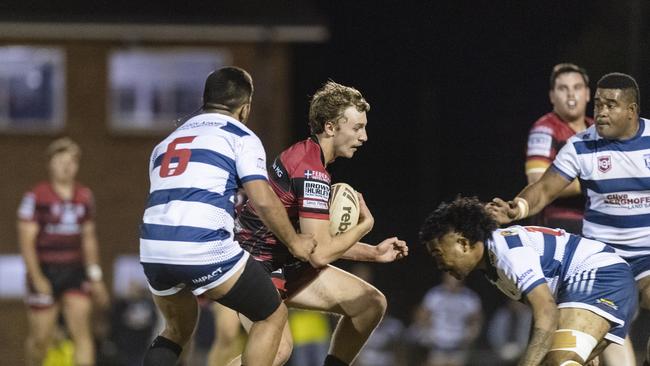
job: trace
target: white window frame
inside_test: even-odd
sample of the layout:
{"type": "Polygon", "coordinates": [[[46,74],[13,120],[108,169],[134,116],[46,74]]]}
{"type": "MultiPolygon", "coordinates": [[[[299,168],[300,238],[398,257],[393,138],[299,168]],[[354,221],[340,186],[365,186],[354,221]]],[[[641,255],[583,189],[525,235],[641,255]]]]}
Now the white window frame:
{"type": "Polygon", "coordinates": [[[159,134],[173,130],[177,119],[201,106],[201,99],[205,79],[211,71],[228,64],[231,58],[227,50],[216,48],[180,47],[176,48],[140,48],[115,50],[109,53],[107,73],[108,83],[107,104],[109,131],[123,134],[159,134]],[[166,102],[162,105],[174,105],[177,101],[173,88],[179,85],[188,85],[197,96],[193,109],[182,112],[175,111],[173,107],[169,107],[167,111],[159,112],[154,111],[153,101],[157,91],[163,90],[162,99],[166,102]],[[121,113],[118,89],[123,87],[132,87],[135,95],[133,113],[121,113]]]}

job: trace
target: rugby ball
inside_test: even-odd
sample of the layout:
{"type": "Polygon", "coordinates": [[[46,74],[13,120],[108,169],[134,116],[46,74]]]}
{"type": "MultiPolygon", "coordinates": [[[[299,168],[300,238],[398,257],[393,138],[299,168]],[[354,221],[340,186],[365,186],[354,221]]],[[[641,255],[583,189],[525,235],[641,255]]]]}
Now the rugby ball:
{"type": "Polygon", "coordinates": [[[329,203],[330,219],[330,234],[333,236],[340,234],[346,231],[357,224],[359,219],[359,201],[355,190],[349,185],[345,183],[337,183],[331,186],[331,190],[329,203]]]}

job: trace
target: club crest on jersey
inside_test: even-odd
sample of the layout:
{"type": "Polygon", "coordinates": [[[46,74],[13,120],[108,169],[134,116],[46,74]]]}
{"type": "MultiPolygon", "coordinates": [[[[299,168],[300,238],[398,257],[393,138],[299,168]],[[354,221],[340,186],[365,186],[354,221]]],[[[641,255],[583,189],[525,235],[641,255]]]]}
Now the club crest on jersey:
{"type": "MultiPolygon", "coordinates": [[[[611,168],[612,167],[611,156],[607,155],[608,156],[602,156],[598,157],[598,168],[600,172],[604,173],[608,172],[611,168]]],[[[646,163],[647,165],[647,160],[646,163]]]]}
{"type": "Polygon", "coordinates": [[[650,169],[650,154],[647,154],[643,155],[644,160],[646,168],[650,169]]]}
{"type": "Polygon", "coordinates": [[[304,177],[311,180],[312,179],[322,181],[329,183],[330,183],[330,179],[328,175],[320,171],[309,170],[305,170],[304,173],[304,177]]]}

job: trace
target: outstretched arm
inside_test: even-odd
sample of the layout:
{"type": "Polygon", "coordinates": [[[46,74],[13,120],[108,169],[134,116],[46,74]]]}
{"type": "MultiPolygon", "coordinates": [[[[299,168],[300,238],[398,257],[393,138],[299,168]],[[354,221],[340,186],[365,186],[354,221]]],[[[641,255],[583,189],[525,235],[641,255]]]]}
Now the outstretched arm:
{"type": "Polygon", "coordinates": [[[396,237],[386,239],[377,245],[372,245],[358,242],[347,250],[341,257],[344,259],[359,261],[379,262],[384,263],[390,262],[404,258],[408,255],[408,247],[405,241],[400,240],[396,237]]]}
{"type": "Polygon", "coordinates": [[[495,218],[501,224],[506,224],[512,221],[522,219],[532,215],[536,214],[558,197],[559,195],[572,182],[551,168],[547,170],[539,180],[523,189],[513,200],[506,202],[499,198],[495,198],[488,204],[486,208],[495,218]]]}

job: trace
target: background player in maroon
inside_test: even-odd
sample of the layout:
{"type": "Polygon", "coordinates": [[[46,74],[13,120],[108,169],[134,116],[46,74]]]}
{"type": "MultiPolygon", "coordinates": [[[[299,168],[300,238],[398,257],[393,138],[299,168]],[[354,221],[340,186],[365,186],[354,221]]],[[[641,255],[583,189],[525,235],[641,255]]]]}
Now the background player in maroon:
{"type": "MultiPolygon", "coordinates": [[[[546,114],[538,119],[531,128],[528,137],[526,163],[525,167],[528,184],[532,184],[540,179],[568,138],[579,132],[583,131],[593,123],[592,119],[586,116],[586,106],[590,99],[589,78],[585,70],[577,65],[569,63],[561,63],[554,66],[550,78],[549,99],[553,106],[553,111],[546,114]]],[[[575,234],[581,234],[584,200],[581,194],[579,182],[576,180],[563,191],[559,199],[532,219],[533,223],[540,226],[559,227],[575,234]]]]}
{"type": "Polygon", "coordinates": [[[79,366],[95,365],[94,343],[91,328],[92,301],[88,295],[92,294],[101,308],[108,305],[107,291],[102,279],[102,273],[99,263],[98,247],[94,219],[94,204],[91,190],[75,181],[79,166],[80,147],[69,138],[62,138],[55,141],[47,148],[50,181],[40,183],[25,194],[18,212],[18,234],[21,250],[26,266],[29,286],[27,299],[29,324],[29,334],[26,343],[26,360],[28,365],[41,365],[61,311],[75,346],[75,364],[79,366]]]}
{"type": "MultiPolygon", "coordinates": [[[[375,246],[358,242],[373,228],[374,220],[360,193],[360,217],[358,225],[341,234],[333,237],[329,233],[329,199],[331,178],[325,167],[339,157],[352,158],[357,149],[367,141],[366,124],[369,105],[358,90],[329,81],[313,96],[310,106],[309,122],[312,136],[289,147],[276,158],[269,172],[271,185],[283,203],[292,222],[303,233],[312,233],[319,244],[309,258],[309,263],[301,262],[292,256],[284,245],[274,237],[258,218],[252,205],[246,204],[238,215],[236,227],[237,239],[241,245],[265,265],[268,272],[282,269],[285,278],[275,283],[285,293],[286,305],[292,307],[340,314],[341,318],[333,334],[329,353],[324,365],[350,365],[382,317],[386,308],[386,299],[381,292],[363,280],[329,264],[340,258],[363,261],[390,262],[408,255],[406,243],[395,237],[387,239],[375,246]]],[[[283,364],[289,357],[292,346],[290,328],[286,325],[280,349],[273,365],[283,364]]]]}

